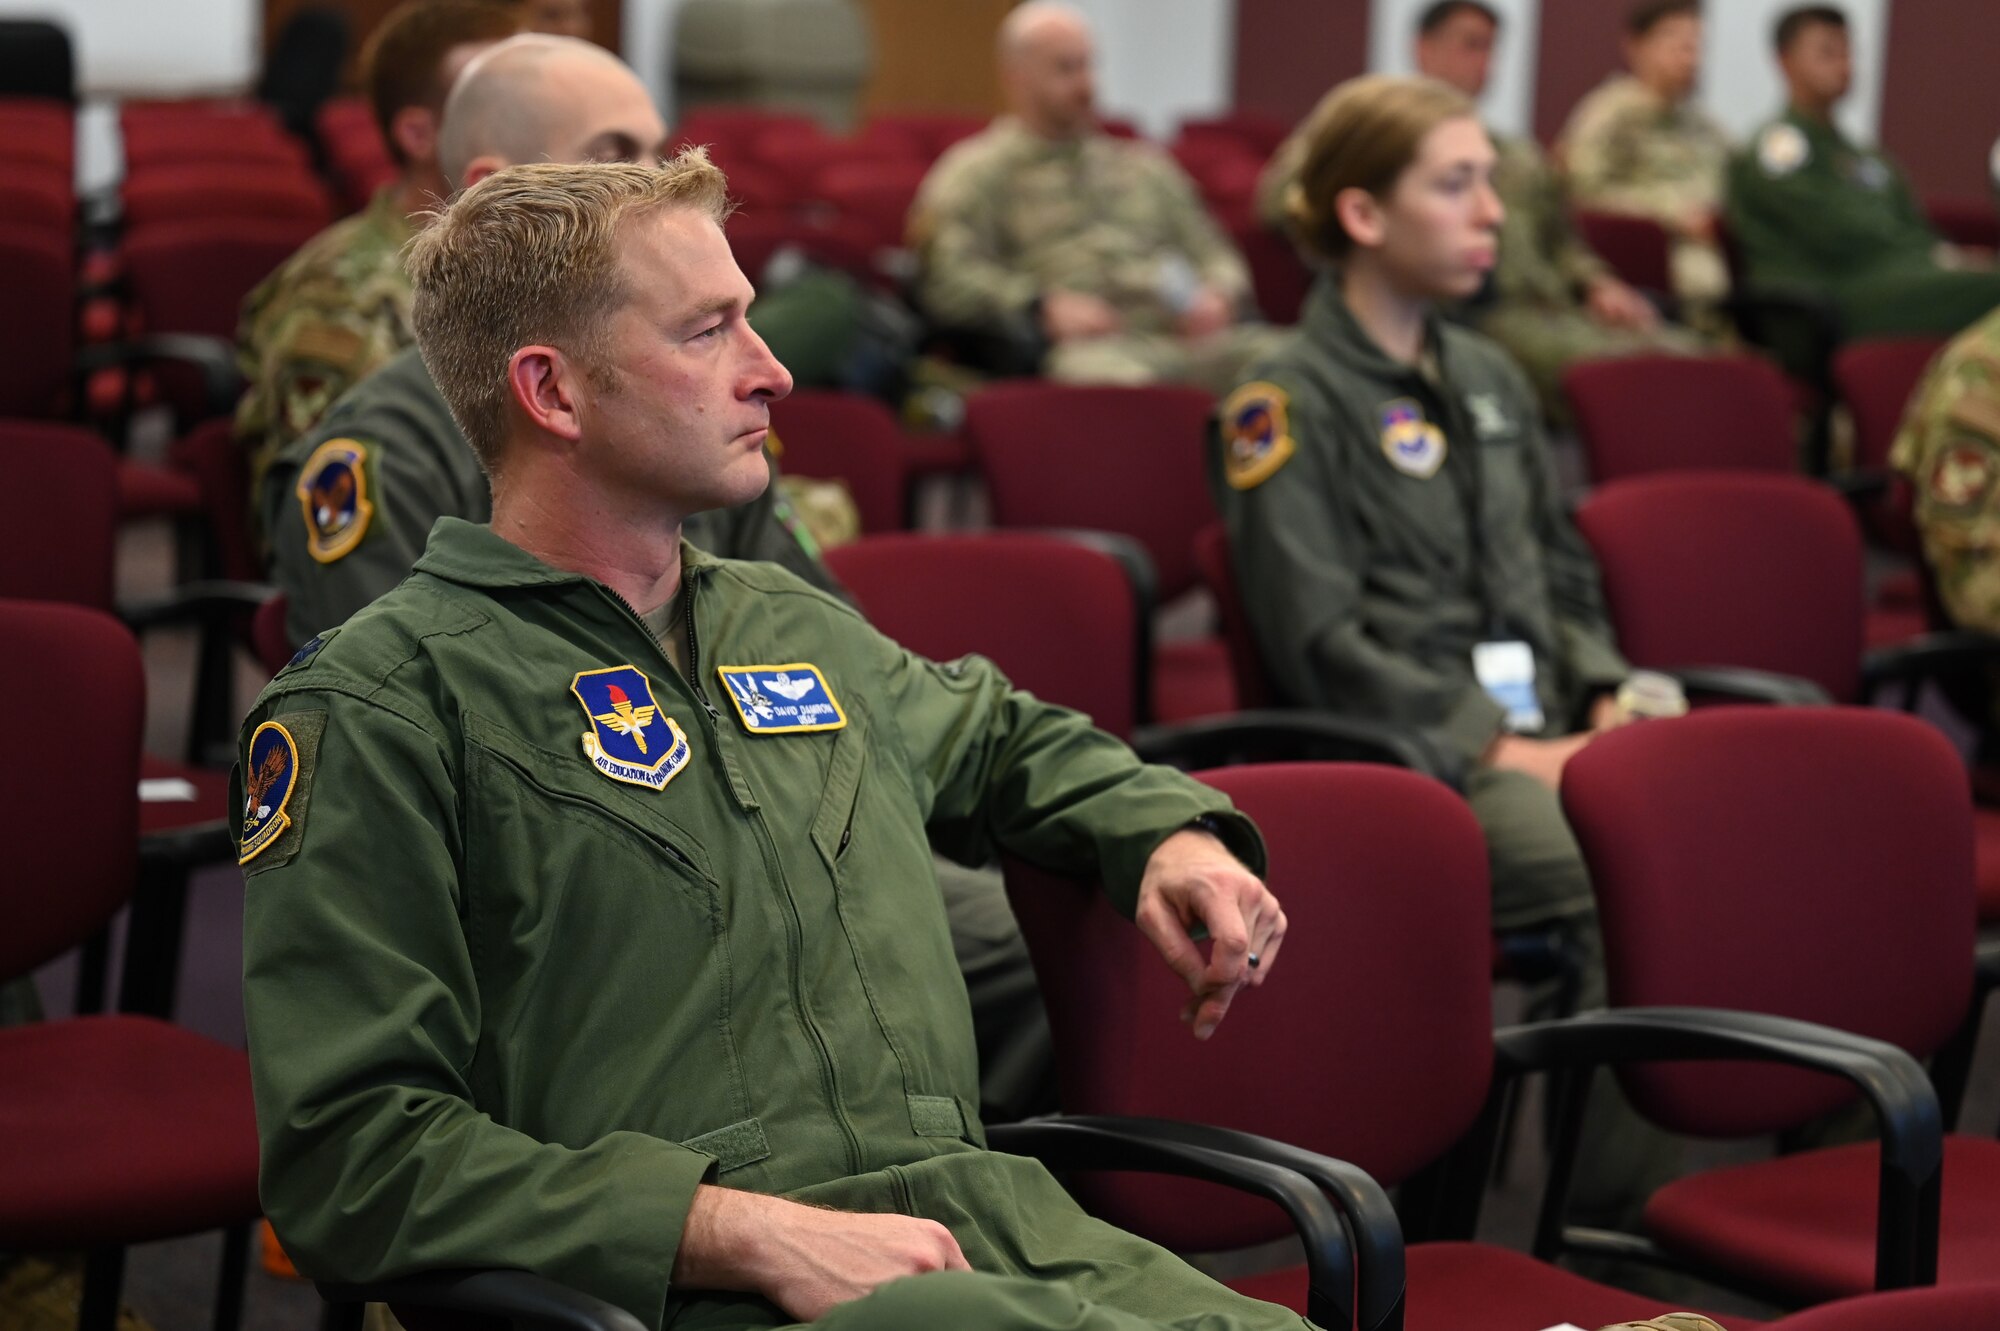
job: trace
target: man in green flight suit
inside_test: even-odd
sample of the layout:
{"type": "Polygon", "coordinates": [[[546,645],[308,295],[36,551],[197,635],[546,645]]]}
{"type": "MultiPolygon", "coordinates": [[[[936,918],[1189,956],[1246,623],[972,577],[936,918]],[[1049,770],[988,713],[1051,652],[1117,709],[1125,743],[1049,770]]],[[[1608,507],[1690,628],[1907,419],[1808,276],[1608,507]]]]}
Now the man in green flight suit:
{"type": "Polygon", "coordinates": [[[1955,257],[1930,226],[1906,179],[1879,150],[1854,144],[1833,121],[1834,107],[1849,91],[1853,69],[1845,14],[1832,6],[1812,5],[1790,10],[1775,24],[1773,42],[1790,97],[1785,114],[1755,133],[1748,147],[1733,158],[1728,171],[1726,214],[1753,286],[1799,290],[1831,300],[1847,337],[1955,332],[2000,303],[2000,273],[1945,267],[1955,257]]]}
{"type": "Polygon", "coordinates": [[[268,1215],[301,1269],[322,1279],[369,1280],[432,1267],[499,1266],[535,1271],[623,1306],[651,1327],[1138,1328],[1299,1328],[1297,1314],[1236,1295],[1152,1246],[1083,1215],[1039,1165],[982,1148],[970,1021],[929,867],[932,846],[964,861],[1002,847],[1043,863],[1099,875],[1189,985],[1192,1034],[1210,1036],[1241,989],[1267,978],[1286,930],[1283,912],[1257,877],[1262,842],[1220,794],[1147,765],[1078,716],[1020,694],[978,657],[939,666],[896,648],[841,603],[771,565],[713,559],[680,540],[686,514],[746,502],[764,485],[768,407],[790,380],[744,319],[751,294],[720,229],[725,183],[697,151],[667,165],[514,166],[464,193],[412,248],[418,343],[494,484],[492,526],[441,521],[413,575],[279,674],[247,720],[237,783],[246,884],[246,1002],[268,1215]],[[1206,961],[1189,938],[1197,924],[1215,941],[1206,961]]]}
{"type": "Polygon", "coordinates": [[[245,298],[239,330],[238,363],[248,386],[237,410],[235,433],[256,481],[281,446],[313,427],[342,393],[412,339],[409,318],[410,291],[400,257],[422,211],[451,190],[439,160],[439,120],[448,94],[460,72],[484,49],[514,34],[519,21],[507,10],[482,0],[410,0],[385,17],[361,54],[366,89],[374,116],[399,173],[359,214],[340,220],[313,238],[245,298]]]}

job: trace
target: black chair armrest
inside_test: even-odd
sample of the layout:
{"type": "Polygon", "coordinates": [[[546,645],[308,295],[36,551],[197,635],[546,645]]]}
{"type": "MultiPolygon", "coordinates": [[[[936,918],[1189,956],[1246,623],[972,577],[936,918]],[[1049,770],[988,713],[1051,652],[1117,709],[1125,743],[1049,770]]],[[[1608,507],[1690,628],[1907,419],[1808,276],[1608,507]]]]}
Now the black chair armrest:
{"type": "Polygon", "coordinates": [[[645,1323],[621,1308],[533,1273],[505,1268],[433,1272],[365,1284],[317,1283],[318,1292],[329,1304],[379,1302],[402,1308],[419,1308],[494,1318],[517,1331],[645,1331],[645,1323]]]}
{"type": "Polygon", "coordinates": [[[1368,719],[1305,709],[1268,709],[1244,711],[1179,723],[1141,727],[1134,735],[1131,745],[1144,759],[1190,769],[1269,761],[1363,761],[1403,766],[1462,788],[1463,774],[1429,739],[1412,730],[1368,719]]]}
{"type": "Polygon", "coordinates": [[[1163,1173],[1226,1185],[1271,1200],[1285,1210],[1304,1242],[1309,1278],[1309,1319],[1328,1328],[1353,1326],[1356,1292],[1364,1302],[1365,1327],[1401,1326],[1402,1240],[1387,1194],[1356,1167],[1244,1133],[1161,1120],[1115,1116],[1060,1116],[988,1128],[991,1148],[1034,1158],[1055,1171],[1113,1170],[1163,1173]],[[1393,1323],[1373,1309],[1393,1284],[1393,1323]],[[1364,1252],[1371,1264],[1357,1286],[1355,1250],[1364,1252]],[[1352,1247],[1341,1225],[1344,1217],[1357,1238],[1352,1247]]]}
{"type": "Polygon", "coordinates": [[[191,622],[209,624],[238,613],[253,613],[276,592],[269,584],[218,579],[185,583],[163,598],[121,605],[118,609],[119,618],[136,633],[155,627],[177,625],[191,622]]]}
{"type": "Polygon", "coordinates": [[[1889,491],[1895,474],[1891,471],[1879,468],[1855,468],[1831,473],[1820,479],[1853,505],[1858,506],[1880,498],[1889,491]]]}
{"type": "Polygon", "coordinates": [[[1687,666],[1660,671],[1678,680],[1689,697],[1708,697],[1781,706],[1830,706],[1834,700],[1817,684],[1801,677],[1742,667],[1716,666],[1687,666]]]}
{"type": "Polygon", "coordinates": [[[142,870],[183,871],[210,865],[235,862],[237,851],[229,821],[225,818],[142,835],[139,841],[139,852],[142,870]]]}
{"type": "Polygon", "coordinates": [[[1967,670],[2000,665],[2000,636],[1972,630],[1951,629],[1935,631],[1869,653],[1863,664],[1863,689],[1868,692],[1889,684],[1913,684],[1967,670]]]}
{"type": "MultiPolygon", "coordinates": [[[[1868,1099],[1876,1114],[1881,1143],[1877,1220],[1877,1289],[1934,1283],[1936,1273],[1943,1124],[1939,1100],[1920,1063],[1892,1044],[1812,1023],[1766,1014],[1694,1007],[1613,1008],[1559,1021],[1504,1028],[1494,1034],[1499,1073],[1506,1077],[1537,1070],[1576,1070],[1598,1065],[1648,1061],[1737,1060],[1776,1062],[1839,1076],[1853,1083],[1868,1099]]],[[[1573,1154],[1564,1149],[1551,1171],[1538,1246],[1560,1231],[1559,1215],[1573,1154]]]]}

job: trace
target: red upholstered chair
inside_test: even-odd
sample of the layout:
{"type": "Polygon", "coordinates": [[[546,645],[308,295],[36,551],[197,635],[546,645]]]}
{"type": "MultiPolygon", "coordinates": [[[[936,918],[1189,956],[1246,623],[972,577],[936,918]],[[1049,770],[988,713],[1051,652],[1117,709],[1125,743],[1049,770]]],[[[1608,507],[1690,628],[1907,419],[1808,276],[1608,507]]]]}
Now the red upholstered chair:
{"type": "Polygon", "coordinates": [[[1673,241],[1663,226],[1655,219],[1629,214],[1576,209],[1571,216],[1583,242],[1607,262],[1619,278],[1639,290],[1671,296],[1674,290],[1671,262],[1673,241]]]}
{"type": "MultiPolygon", "coordinates": [[[[1213,400],[1201,390],[1175,386],[1127,387],[1081,386],[1024,381],[991,385],[968,398],[963,429],[989,487],[995,524],[999,526],[1108,531],[1137,540],[1152,563],[1156,604],[1170,603],[1199,584],[1190,546],[1192,533],[1215,518],[1203,461],[1213,400]]],[[[1237,707],[1223,642],[1208,638],[1159,645],[1153,695],[1157,718],[1171,722],[1227,712],[1237,707]]]]}
{"type": "MultiPolygon", "coordinates": [[[[1726,708],[1613,730],[1582,750],[1565,769],[1562,801],[1588,862],[1602,920],[1612,1007],[1698,1004],[1820,1022],[1927,1058],[1964,1033],[1973,994],[1975,948],[1972,809],[1965,773],[1954,748],[1932,728],[1911,716],[1865,708],[1726,708]]],[[[1808,1302],[1875,1288],[1882,1241],[1875,1205],[1882,1150],[1866,1142],[1704,1172],[1666,1185],[1647,1204],[1643,1227],[1660,1249],[1715,1275],[1808,1302]]],[[[1709,1068],[1654,1066],[1620,1071],[1634,1105],[1672,1131],[1703,1136],[1747,1136],[1788,1130],[1852,1101],[1847,1087],[1787,1070],[1740,1069],[1721,1082],[1709,1068]]],[[[2000,1268],[2000,1142],[1950,1135],[1942,1140],[1942,1226],[1934,1253],[1940,1282],[1990,1280],[2000,1268]]],[[[1939,1065],[1939,1083],[1961,1084],[1962,1068],[1939,1065]]]]}
{"type": "Polygon", "coordinates": [[[71,106],[43,97],[0,97],[0,163],[32,163],[51,168],[74,177],[75,127],[71,106]]]}
{"type": "Polygon", "coordinates": [[[325,188],[310,174],[277,171],[255,164],[201,162],[158,166],[131,171],[120,186],[122,212],[126,227],[137,228],[214,218],[239,218],[297,222],[321,229],[334,219],[334,208],[325,188]]]}
{"type": "Polygon", "coordinates": [[[1260,220],[1245,216],[1230,221],[1226,227],[1249,268],[1258,309],[1265,321],[1286,326],[1297,322],[1314,277],[1313,271],[1288,237],[1267,228],[1260,220]]]}
{"type": "Polygon", "coordinates": [[[1215,600],[1239,704],[1247,708],[1262,708],[1274,705],[1273,694],[1256,639],[1235,578],[1226,529],[1220,521],[1208,523],[1197,530],[1192,545],[1196,565],[1203,582],[1215,600]]]}
{"type": "Polygon", "coordinates": [[[813,193],[817,199],[833,206],[837,213],[866,230],[878,248],[896,248],[903,244],[906,219],[918,189],[929,169],[927,163],[907,157],[878,160],[852,160],[836,162],[819,171],[813,193]]]}
{"type": "Polygon", "coordinates": [[[1989,250],[2000,249],[2000,215],[1990,197],[1960,198],[1932,198],[1924,201],[1926,214],[1934,230],[1953,244],[1989,250]]]}
{"type": "Polygon", "coordinates": [[[1745,356],[1683,357],[1652,355],[1581,361],[1572,365],[1563,376],[1565,394],[1572,408],[1593,483],[1600,484],[1630,476],[1673,470],[1716,469],[1795,472],[1798,465],[1798,433],[1792,389],[1781,372],[1765,361],[1745,356]]]}
{"type": "Polygon", "coordinates": [[[1881,582],[1867,622],[1870,646],[1904,641],[1931,626],[1919,565],[1922,558],[1921,543],[1912,518],[1913,495],[1907,480],[1890,469],[1889,456],[1906,408],[1929,365],[1947,339],[1932,337],[1866,339],[1846,344],[1834,356],[1833,381],[1854,425],[1855,463],[1860,479],[1872,488],[1860,499],[1859,510],[1873,542],[1902,558],[1911,566],[1881,582]]]}
{"type": "Polygon", "coordinates": [[[876,534],[907,529],[912,484],[916,473],[931,460],[906,437],[892,410],[875,399],[852,393],[800,389],[772,406],[771,418],[782,469],[790,474],[843,482],[857,505],[863,533],[876,534]]]}
{"type": "MultiPolygon", "coordinates": [[[[216,1326],[233,1329],[241,1303],[249,1223],[258,1215],[258,1152],[247,1058],[240,1052],[149,1016],[88,1016],[0,1030],[0,1249],[87,1252],[80,1331],[110,1331],[116,1324],[124,1246],[225,1228],[226,1233],[216,1326]]],[[[137,649],[126,629],[103,613],[79,607],[8,601],[0,610],[0,746],[10,770],[36,776],[13,784],[6,802],[8,871],[0,876],[0,982],[22,976],[100,932],[132,893],[139,872],[137,787],[145,686],[137,649]]],[[[135,932],[135,950],[150,941],[135,932]]]]}
{"type": "Polygon", "coordinates": [[[77,220],[77,206],[73,176],[62,168],[33,161],[10,162],[0,157],[0,216],[10,228],[40,229],[73,237],[77,220]]]}
{"type": "Polygon", "coordinates": [[[861,138],[881,144],[885,156],[892,150],[930,162],[955,143],[980,132],[990,123],[986,117],[956,113],[922,113],[898,112],[875,115],[865,126],[861,138]]]}
{"type": "Polygon", "coordinates": [[[1254,111],[1237,110],[1226,114],[1183,120],[1178,129],[1174,145],[1213,141],[1225,142],[1260,161],[1268,159],[1291,132],[1292,125],[1283,119],[1254,111]]]}
{"type": "MultiPolygon", "coordinates": [[[[1392,769],[1334,764],[1281,764],[1204,774],[1261,827],[1269,847],[1269,882],[1286,910],[1290,929],[1269,986],[1240,994],[1214,1038],[1196,1043],[1177,1019],[1187,989],[1100,889],[1009,860],[1006,880],[1049,1010],[1063,1104],[1068,1114],[1158,1117],[1247,1132],[1357,1164],[1385,1185],[1403,1184],[1411,1224],[1449,1238],[1408,1247],[1406,1316],[1381,1312],[1395,1290],[1371,1289],[1371,1266],[1363,1265],[1358,1326],[1402,1325],[1417,1331],[1532,1330],[1570,1321],[1590,1327],[1664,1312],[1648,1299],[1595,1284],[1519,1253],[1469,1241],[1491,1128],[1495,1066],[1513,1070],[1533,1039],[1649,1040],[1637,1018],[1620,1023],[1600,1015],[1494,1033],[1487,976],[1489,924],[1486,846],[1466,804],[1438,782],[1392,769]],[[1464,1138],[1471,1146],[1454,1160],[1472,1179],[1469,1211],[1425,1222],[1426,1169],[1464,1138]]],[[[1267,1241],[1279,1232],[1271,1212],[1207,1190],[1084,1175],[1071,1181],[1085,1204],[1112,1221],[1180,1250],[1215,1251],[1267,1241]]],[[[1303,1308],[1302,1273],[1283,1269],[1232,1282],[1246,1293],[1303,1308]]],[[[1695,1041],[1715,1018],[1685,1011],[1647,1015],[1695,1041]]],[[[1920,1081],[1922,1073],[1904,1057],[1898,1071],[1920,1081]]],[[[1803,1041],[1812,1028],[1788,1028],[1803,1041]]]]}
{"type": "Polygon", "coordinates": [[[6,274],[7,314],[0,322],[0,416],[44,417],[59,414],[65,406],[73,367],[76,264],[73,237],[67,230],[0,222],[0,273],[6,274]]]}
{"type": "Polygon", "coordinates": [[[1905,1290],[1830,1303],[1798,1313],[1774,1325],[1773,1331],[1884,1331],[1888,1328],[1920,1328],[1924,1331],[2000,1331],[2000,1284],[1969,1284],[1923,1289],[1905,1290]]]}
{"type": "Polygon", "coordinates": [[[285,626],[289,601],[280,591],[269,596],[254,614],[251,632],[253,647],[260,663],[272,676],[285,667],[295,653],[297,645],[292,643],[285,626]]]}

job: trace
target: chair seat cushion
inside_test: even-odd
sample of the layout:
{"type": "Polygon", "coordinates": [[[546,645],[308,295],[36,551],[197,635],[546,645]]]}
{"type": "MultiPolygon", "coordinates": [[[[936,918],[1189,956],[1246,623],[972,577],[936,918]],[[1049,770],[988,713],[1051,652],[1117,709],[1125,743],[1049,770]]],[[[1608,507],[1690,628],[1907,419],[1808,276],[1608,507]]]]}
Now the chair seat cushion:
{"type": "MultiPolygon", "coordinates": [[[[1643,1214],[1646,1231],[1664,1248],[1808,1302],[1866,1293],[1874,1287],[1878,1146],[1871,1142],[1813,1151],[1709,1171],[1673,1182],[1655,1193],[1643,1214]]],[[[1993,1279],[2000,1266],[2000,1143],[1953,1134],[1945,1138],[1939,1268],[1939,1284],[1993,1279]]]]}
{"type": "Polygon", "coordinates": [[[201,512],[202,495],[198,481],[191,475],[173,468],[121,459],[117,469],[117,501],[120,520],[126,520],[201,512]]]}
{"type": "Polygon", "coordinates": [[[1166,641],[1156,647],[1153,681],[1153,709],[1161,722],[1179,722],[1236,711],[1239,705],[1226,643],[1219,637],[1166,641]]]}
{"type": "Polygon", "coordinates": [[[140,806],[140,834],[142,838],[224,820],[228,813],[229,773],[171,761],[145,753],[141,758],[140,780],[182,780],[194,789],[194,799],[143,800],[140,806]]]}
{"type": "Polygon", "coordinates": [[[258,1147],[247,1055],[185,1029],[145,1017],[104,1015],[0,1029],[0,1137],[7,1165],[0,1169],[0,1248],[64,1249],[165,1239],[247,1221],[259,1215],[257,1188],[258,1147]]]}
{"type": "MultiPolygon", "coordinates": [[[[1591,1281],[1513,1251],[1484,1244],[1434,1243],[1413,1246],[1406,1253],[1408,1290],[1405,1331],[1540,1331],[1567,1321],[1587,1329],[1658,1316],[1678,1308],[1591,1281]]],[[[1227,1282],[1237,1292],[1304,1311],[1307,1287],[1305,1267],[1297,1266],[1227,1282]]],[[[1723,1319],[1730,1331],[1743,1331],[1763,1325],[1732,1314],[1723,1319]]]]}
{"type": "Polygon", "coordinates": [[[1883,1331],[1887,1328],[1920,1328],[1924,1331],[1993,1331],[2000,1326],[2000,1282],[1902,1290],[1829,1303],[1794,1314],[1778,1325],[1782,1331],[1883,1331]]]}

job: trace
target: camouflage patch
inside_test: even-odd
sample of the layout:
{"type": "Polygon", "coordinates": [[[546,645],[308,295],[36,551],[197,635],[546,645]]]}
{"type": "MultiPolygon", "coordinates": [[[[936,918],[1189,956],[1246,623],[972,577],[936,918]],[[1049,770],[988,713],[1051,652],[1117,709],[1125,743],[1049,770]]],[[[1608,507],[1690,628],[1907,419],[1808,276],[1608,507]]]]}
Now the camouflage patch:
{"type": "Polygon", "coordinates": [[[1967,510],[1982,507],[1993,493],[1996,479],[2000,479],[2000,449],[1988,440],[1960,437],[1947,444],[1932,462],[1926,481],[1927,494],[1932,501],[1948,509],[1967,510]]]}
{"type": "Polygon", "coordinates": [[[1277,472],[1296,451],[1295,441],[1289,436],[1288,395],[1280,386],[1258,380],[1236,389],[1222,406],[1219,416],[1225,478],[1231,487],[1240,491],[1255,488],[1277,472]]]}
{"type": "Polygon", "coordinates": [[[353,550],[365,536],[374,508],[368,493],[367,447],[358,440],[343,438],[327,441],[316,448],[301,471],[295,492],[300,501],[308,538],[308,551],[314,560],[326,565],[337,561],[353,550]]]}

